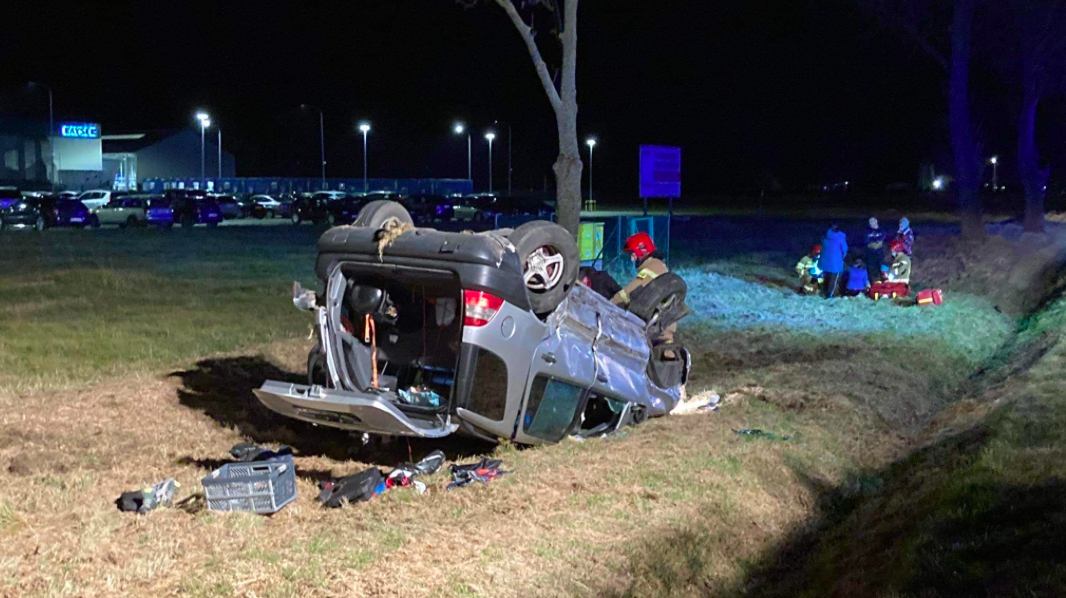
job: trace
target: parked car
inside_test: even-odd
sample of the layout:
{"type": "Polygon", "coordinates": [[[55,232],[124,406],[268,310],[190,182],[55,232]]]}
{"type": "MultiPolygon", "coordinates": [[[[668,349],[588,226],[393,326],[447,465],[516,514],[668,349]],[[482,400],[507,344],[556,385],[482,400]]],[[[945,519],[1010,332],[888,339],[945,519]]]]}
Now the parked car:
{"type": "Polygon", "coordinates": [[[294,225],[298,225],[304,222],[311,222],[315,224],[326,222],[329,216],[329,198],[325,195],[317,194],[296,199],[292,204],[290,218],[294,225]]]}
{"type": "Polygon", "coordinates": [[[341,198],[328,201],[326,205],[327,209],[327,217],[326,222],[331,226],[350,224],[354,222],[365,202],[363,198],[359,196],[346,196],[341,198]]]}
{"type": "Polygon", "coordinates": [[[147,195],[128,195],[114,200],[97,210],[95,216],[101,225],[115,225],[121,228],[144,226],[148,225],[147,212],[150,201],[161,199],[155,196],[147,195]]]}
{"type": "Polygon", "coordinates": [[[477,210],[467,200],[463,195],[457,194],[447,196],[447,200],[452,204],[453,220],[459,220],[468,221],[473,219],[477,210]]]}
{"type": "Polygon", "coordinates": [[[146,221],[148,225],[156,226],[160,228],[170,228],[175,224],[174,212],[171,205],[172,200],[165,197],[150,199],[148,205],[146,212],[146,221]]]}
{"type": "Polygon", "coordinates": [[[22,199],[22,195],[18,189],[14,187],[0,187],[0,210],[8,207],[15,202],[22,199]]]}
{"type": "Polygon", "coordinates": [[[168,190],[164,197],[170,200],[169,205],[173,214],[172,222],[188,228],[198,224],[206,224],[211,227],[216,226],[223,220],[221,211],[216,203],[203,190],[168,190]]]}
{"type": "Polygon", "coordinates": [[[110,200],[129,194],[126,192],[122,192],[106,190],[90,190],[84,192],[77,196],[77,200],[81,202],[93,212],[112,201],[110,200]]]}
{"type": "Polygon", "coordinates": [[[276,199],[268,195],[256,195],[250,198],[250,201],[257,205],[262,207],[262,210],[253,210],[252,215],[258,218],[269,218],[273,219],[277,216],[283,216],[283,204],[276,199]]]}
{"type": "Polygon", "coordinates": [[[486,221],[493,220],[496,216],[509,217],[527,216],[542,219],[551,219],[555,212],[554,207],[546,202],[535,198],[519,196],[500,196],[485,193],[468,196],[467,201],[476,211],[474,221],[486,221]]]}
{"type": "Polygon", "coordinates": [[[455,216],[455,210],[452,202],[443,196],[435,195],[418,195],[408,196],[399,202],[408,210],[416,224],[430,223],[436,220],[451,221],[455,216]]]}
{"type": "Polygon", "coordinates": [[[245,209],[236,197],[231,195],[213,195],[212,198],[218,205],[224,219],[233,219],[240,218],[245,216],[245,209]]]}
{"type": "Polygon", "coordinates": [[[62,191],[57,194],[57,197],[61,199],[67,199],[72,200],[77,199],[79,193],[75,191],[62,191]]]}
{"type": "Polygon", "coordinates": [[[0,229],[9,228],[30,228],[41,231],[47,228],[61,226],[69,226],[83,228],[93,222],[93,216],[85,205],[78,201],[61,199],[51,196],[22,198],[0,210],[0,229]]]}
{"type": "Polygon", "coordinates": [[[323,294],[308,293],[294,283],[293,304],[315,312],[317,343],[308,356],[308,385],[268,380],[254,393],[268,408],[293,418],[321,425],[374,434],[439,438],[459,432],[486,439],[506,439],[525,444],[555,443],[569,435],[591,436],[667,413],[678,403],[691,366],[688,353],[681,344],[655,345],[666,329],[688,313],[685,282],[675,274],[663,274],[634,294],[627,311],[577,281],[579,252],[573,237],[555,223],[530,221],[504,235],[497,231],[467,234],[418,229],[398,235],[382,248],[379,231],[390,222],[413,222],[404,208],[393,202],[371,202],[361,212],[354,226],[331,228],[319,238],[316,272],[324,284],[323,294]]]}

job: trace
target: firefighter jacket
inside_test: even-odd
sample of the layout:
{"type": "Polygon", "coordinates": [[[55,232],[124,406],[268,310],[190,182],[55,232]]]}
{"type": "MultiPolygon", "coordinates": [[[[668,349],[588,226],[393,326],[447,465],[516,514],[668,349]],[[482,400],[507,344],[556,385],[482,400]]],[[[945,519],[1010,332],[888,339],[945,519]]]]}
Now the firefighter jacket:
{"type": "Polygon", "coordinates": [[[909,284],[909,280],[911,273],[911,258],[904,253],[900,253],[895,256],[887,277],[889,282],[899,282],[909,284]]]}
{"type": "Polygon", "coordinates": [[[660,260],[650,256],[639,265],[637,276],[611,299],[612,303],[618,305],[627,306],[630,301],[632,292],[641,287],[649,283],[657,277],[669,271],[665,264],[660,260]]]}

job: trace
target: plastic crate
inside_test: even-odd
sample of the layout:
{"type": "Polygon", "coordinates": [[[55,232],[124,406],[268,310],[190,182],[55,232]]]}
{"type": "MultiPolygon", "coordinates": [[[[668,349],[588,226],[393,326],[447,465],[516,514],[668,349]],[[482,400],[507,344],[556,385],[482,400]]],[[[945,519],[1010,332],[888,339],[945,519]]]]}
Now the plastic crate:
{"type": "Polygon", "coordinates": [[[226,464],[202,479],[208,509],[215,511],[243,511],[268,514],[276,512],[295,499],[297,494],[295,476],[295,466],[291,455],[285,455],[268,461],[226,464]]]}

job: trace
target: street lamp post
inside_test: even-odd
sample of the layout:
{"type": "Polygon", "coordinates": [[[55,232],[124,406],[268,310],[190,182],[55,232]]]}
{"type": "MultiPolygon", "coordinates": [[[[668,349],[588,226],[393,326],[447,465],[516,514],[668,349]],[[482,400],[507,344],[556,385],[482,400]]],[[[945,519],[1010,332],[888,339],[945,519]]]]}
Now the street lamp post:
{"type": "Polygon", "coordinates": [[[512,175],[513,171],[512,166],[512,130],[511,123],[507,121],[502,121],[496,120],[493,124],[506,124],[508,128],[508,195],[512,195],[512,175]]]}
{"type": "Polygon", "coordinates": [[[48,173],[52,191],[55,192],[55,161],[53,140],[54,132],[53,91],[51,87],[45,84],[35,82],[31,82],[29,86],[34,87],[38,86],[43,87],[48,91],[49,105],[49,128],[48,139],[50,155],[50,161],[51,171],[48,173]]]}
{"type": "Polygon", "coordinates": [[[589,138],[586,142],[589,148],[589,178],[588,209],[593,210],[595,205],[593,197],[593,172],[592,167],[593,151],[596,144],[597,143],[595,138],[589,138]]]}
{"type": "Polygon", "coordinates": [[[302,104],[301,109],[314,109],[318,111],[320,116],[320,143],[321,165],[321,176],[322,188],[325,189],[326,185],[326,160],[324,140],[324,114],[321,108],[308,104],[302,104]]]}
{"type": "Polygon", "coordinates": [[[367,151],[367,135],[370,129],[370,125],[364,122],[359,125],[359,129],[363,135],[363,151],[364,173],[364,193],[368,192],[368,184],[367,151]]]}
{"type": "Polygon", "coordinates": [[[201,130],[201,187],[205,189],[206,187],[206,173],[205,150],[205,129],[210,126],[210,120],[209,115],[205,112],[199,112],[196,116],[199,122],[201,130]]]}
{"type": "Polygon", "coordinates": [[[468,151],[468,173],[467,178],[472,181],[472,146],[471,135],[461,123],[457,123],[454,128],[455,133],[460,135],[467,131],[468,151]]]}
{"type": "Polygon", "coordinates": [[[488,132],[485,136],[489,143],[489,181],[488,190],[491,195],[493,188],[493,172],[492,149],[493,141],[496,136],[494,132],[488,132]]]}
{"type": "Polygon", "coordinates": [[[990,158],[990,162],[993,167],[993,192],[996,192],[998,188],[998,156],[993,156],[990,158]]]}
{"type": "Polygon", "coordinates": [[[221,186],[221,180],[223,175],[222,160],[222,137],[221,128],[219,127],[217,128],[218,136],[218,185],[221,186]]]}

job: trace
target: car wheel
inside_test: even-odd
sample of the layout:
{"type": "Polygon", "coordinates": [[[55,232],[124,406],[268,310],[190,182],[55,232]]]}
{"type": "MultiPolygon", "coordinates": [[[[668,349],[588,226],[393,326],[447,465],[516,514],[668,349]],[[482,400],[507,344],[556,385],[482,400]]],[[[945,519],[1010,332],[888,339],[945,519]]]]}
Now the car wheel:
{"type": "Polygon", "coordinates": [[[39,231],[43,231],[46,227],[46,223],[43,217],[38,216],[35,222],[35,227],[34,225],[35,230],[39,231]]]}
{"type": "Polygon", "coordinates": [[[213,228],[218,227],[219,223],[220,222],[214,221],[210,222],[208,222],[207,225],[209,228],[213,228]]]}
{"type": "Polygon", "coordinates": [[[302,221],[302,220],[299,214],[295,213],[293,213],[290,218],[291,222],[295,225],[300,225],[302,221]]]}
{"type": "Polygon", "coordinates": [[[181,218],[181,226],[184,228],[192,228],[195,224],[195,218],[190,214],[184,214],[181,218]]]}
{"type": "Polygon", "coordinates": [[[136,217],[131,215],[128,218],[124,227],[122,228],[128,227],[133,228],[138,226],[138,222],[136,217]]]}
{"type": "Polygon", "coordinates": [[[380,229],[390,225],[403,224],[414,226],[414,222],[409,212],[398,202],[387,200],[376,200],[369,203],[361,209],[353,225],[357,226],[375,229],[380,229]]]}
{"type": "Polygon", "coordinates": [[[90,216],[89,225],[93,228],[97,229],[101,227],[101,223],[97,215],[90,216]]]}
{"type": "Polygon", "coordinates": [[[687,295],[687,285],[681,277],[674,273],[667,273],[657,277],[649,283],[633,292],[628,308],[629,311],[649,324],[657,321],[660,315],[675,306],[683,304],[687,295]]]}
{"type": "Polygon", "coordinates": [[[481,223],[485,222],[486,218],[485,213],[478,211],[474,213],[472,218],[473,222],[477,223],[481,223]]]}
{"type": "Polygon", "coordinates": [[[514,246],[523,269],[523,279],[531,309],[539,315],[550,313],[559,305],[576,282],[579,264],[579,252],[575,239],[563,228],[553,223],[544,221],[533,221],[519,226],[508,238],[514,246]]]}
{"type": "Polygon", "coordinates": [[[3,230],[4,226],[4,223],[2,218],[0,218],[0,230],[3,230]]]}
{"type": "Polygon", "coordinates": [[[338,221],[337,217],[333,214],[329,214],[326,219],[326,222],[328,226],[332,227],[336,226],[338,221]]]}
{"type": "Polygon", "coordinates": [[[267,218],[272,219],[276,218],[275,217],[275,213],[273,210],[269,210],[268,212],[267,210],[267,218]]]}

